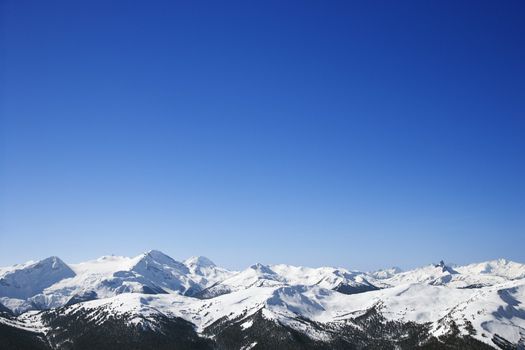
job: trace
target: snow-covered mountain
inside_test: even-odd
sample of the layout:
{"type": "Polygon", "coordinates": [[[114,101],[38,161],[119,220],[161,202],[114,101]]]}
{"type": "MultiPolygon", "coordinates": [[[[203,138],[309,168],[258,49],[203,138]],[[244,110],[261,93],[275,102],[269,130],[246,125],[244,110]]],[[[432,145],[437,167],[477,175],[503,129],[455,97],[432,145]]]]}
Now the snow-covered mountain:
{"type": "Polygon", "coordinates": [[[432,264],[409,271],[393,273],[393,274],[384,276],[387,278],[379,278],[378,273],[371,273],[369,279],[381,287],[386,287],[409,283],[422,283],[434,285],[446,285],[450,287],[461,288],[475,288],[494,285],[510,280],[525,278],[525,265],[500,259],[498,260],[463,266],[448,266],[442,261],[437,264],[432,264]]]}
{"type": "Polygon", "coordinates": [[[0,271],[0,297],[16,298],[21,299],[26,299],[40,293],[47,288],[64,279],[75,276],[74,271],[61,260],[57,257],[51,257],[35,263],[30,263],[10,268],[5,268],[0,271]]]}
{"type": "Polygon", "coordinates": [[[199,286],[199,290],[196,290],[192,293],[187,292],[186,294],[194,294],[199,292],[205,287],[214,285],[226,279],[235,273],[234,272],[217,266],[210,260],[208,258],[201,256],[195,256],[197,257],[192,257],[184,261],[184,265],[188,268],[191,274],[193,280],[197,282],[199,286]]]}
{"type": "Polygon", "coordinates": [[[182,348],[225,349],[256,348],[439,348],[447,346],[465,349],[497,348],[518,349],[525,344],[525,265],[504,260],[498,260],[463,266],[450,266],[442,262],[404,272],[394,268],[369,273],[329,267],[311,268],[286,265],[253,265],[239,273],[218,267],[206,257],[195,257],[179,262],[158,251],[150,251],[133,258],[109,256],[83,263],[68,265],[54,257],[40,261],[0,269],[0,344],[18,344],[23,339],[31,344],[29,348],[55,349],[84,348],[170,348],[177,343],[182,348]]]}
{"type": "Polygon", "coordinates": [[[124,293],[160,294],[165,293],[190,294],[199,292],[217,281],[231,275],[229,271],[215,266],[212,262],[204,258],[209,263],[204,266],[197,266],[196,262],[190,259],[185,263],[176,261],[162,252],[152,250],[132,258],[117,256],[105,256],[95,260],[68,266],[56,257],[48,258],[37,263],[18,265],[12,268],[4,268],[4,275],[0,275],[0,302],[17,314],[34,309],[48,309],[78,302],[109,297],[124,293]],[[49,266],[46,268],[37,268],[37,266],[49,266]]]}
{"type": "Polygon", "coordinates": [[[454,269],[463,274],[474,275],[479,275],[496,276],[511,280],[520,279],[525,278],[525,264],[522,264],[506,260],[505,258],[496,260],[479,263],[472,264],[464,266],[459,266],[454,269]]]}
{"type": "Polygon", "coordinates": [[[216,296],[254,287],[262,287],[296,285],[319,286],[327,289],[334,290],[347,294],[352,294],[379,289],[367,281],[366,277],[363,273],[357,272],[351,272],[345,269],[328,267],[316,268],[301,267],[288,265],[275,265],[269,266],[258,263],[210,287],[195,295],[196,296],[203,299],[216,297],[216,296]]]}

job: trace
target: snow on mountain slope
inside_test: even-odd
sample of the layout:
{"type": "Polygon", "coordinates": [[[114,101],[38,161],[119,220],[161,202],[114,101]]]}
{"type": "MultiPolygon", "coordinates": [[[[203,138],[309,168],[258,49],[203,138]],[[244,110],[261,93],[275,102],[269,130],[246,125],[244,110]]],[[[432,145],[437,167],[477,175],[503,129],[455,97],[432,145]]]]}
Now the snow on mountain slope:
{"type": "Polygon", "coordinates": [[[462,333],[468,334],[468,320],[476,331],[475,337],[487,343],[496,332],[512,342],[517,342],[520,338],[521,334],[525,334],[525,310],[522,305],[525,300],[525,280],[506,282],[500,286],[494,286],[478,289],[459,289],[421,284],[400,285],[392,288],[361,294],[347,296],[333,293],[324,293],[311,289],[304,293],[313,302],[319,305],[323,311],[313,315],[309,314],[312,319],[324,322],[355,316],[373,306],[377,306],[381,312],[387,319],[394,320],[413,321],[419,323],[432,322],[435,335],[443,334],[447,328],[446,320],[454,320],[458,325],[462,333]]]}
{"type": "Polygon", "coordinates": [[[476,291],[468,289],[458,289],[420,284],[407,284],[386,289],[356,294],[348,295],[315,286],[289,286],[276,289],[272,297],[267,304],[272,312],[280,317],[291,318],[302,316],[315,321],[324,323],[344,320],[360,316],[373,307],[379,308],[385,317],[390,320],[405,320],[421,323],[436,322],[449,313],[456,305],[469,299],[476,291]]]}
{"type": "MultiPolygon", "coordinates": [[[[65,315],[74,314],[81,311],[93,316],[93,321],[100,323],[106,319],[116,316],[126,316],[129,323],[134,324],[140,323],[147,327],[155,328],[154,315],[164,315],[170,317],[180,317],[191,322],[201,331],[212,323],[221,318],[226,317],[234,318],[239,316],[252,314],[264,306],[265,301],[272,296],[275,288],[255,288],[257,289],[244,290],[208,300],[203,300],[177,294],[163,294],[151,295],[136,293],[129,293],[121,294],[108,298],[89,301],[68,306],[61,312],[65,315]]],[[[20,315],[19,320],[28,324],[43,324],[41,320],[42,313],[29,313],[20,315]]]]}
{"type": "Polygon", "coordinates": [[[13,271],[18,270],[20,270],[25,268],[28,266],[35,264],[36,262],[32,260],[31,260],[24,263],[12,265],[13,266],[0,267],[0,278],[1,278],[6,274],[13,271]]]}
{"type": "Polygon", "coordinates": [[[455,306],[446,317],[457,321],[460,326],[464,326],[467,321],[471,323],[477,332],[477,337],[480,339],[487,338],[483,336],[497,334],[516,344],[521,339],[525,339],[525,281],[521,279],[494,286],[479,289],[474,292],[469,299],[455,306]]]}
{"type": "Polygon", "coordinates": [[[12,312],[15,314],[20,314],[26,312],[26,311],[34,309],[34,305],[32,304],[30,300],[13,298],[3,297],[0,298],[0,303],[6,307],[12,312]]]}

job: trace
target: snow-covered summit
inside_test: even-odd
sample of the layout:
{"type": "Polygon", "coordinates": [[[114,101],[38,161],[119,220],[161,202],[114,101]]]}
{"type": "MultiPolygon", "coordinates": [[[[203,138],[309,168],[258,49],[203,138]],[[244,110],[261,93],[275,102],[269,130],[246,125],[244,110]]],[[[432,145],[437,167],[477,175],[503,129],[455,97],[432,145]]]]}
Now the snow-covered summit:
{"type": "Polygon", "coordinates": [[[176,271],[173,271],[182,274],[188,274],[188,268],[181,262],[175,260],[169,256],[162,252],[157,250],[151,250],[142,254],[139,260],[135,266],[134,269],[141,265],[141,264],[159,267],[162,266],[169,266],[176,271]]]}
{"type": "Polygon", "coordinates": [[[57,257],[53,256],[37,262],[28,264],[21,265],[12,269],[6,269],[0,280],[0,297],[5,297],[23,299],[31,297],[40,293],[46,288],[64,279],[74,277],[75,273],[70,267],[57,257]]]}
{"type": "Polygon", "coordinates": [[[189,266],[203,268],[215,267],[216,265],[215,263],[206,257],[202,256],[194,256],[189,258],[184,261],[184,264],[189,267],[189,266]]]}
{"type": "Polygon", "coordinates": [[[189,290],[185,293],[189,295],[194,295],[200,292],[207,287],[212,286],[226,279],[235,273],[224,268],[219,267],[208,258],[201,256],[195,256],[183,261],[189,270],[193,280],[198,283],[198,288],[191,290],[189,290]]]}

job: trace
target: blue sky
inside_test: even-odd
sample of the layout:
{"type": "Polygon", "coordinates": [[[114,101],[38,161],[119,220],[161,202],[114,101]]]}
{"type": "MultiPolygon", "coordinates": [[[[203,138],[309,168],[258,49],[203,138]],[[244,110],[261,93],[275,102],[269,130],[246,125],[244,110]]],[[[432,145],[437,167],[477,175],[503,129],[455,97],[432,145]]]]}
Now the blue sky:
{"type": "Polygon", "coordinates": [[[240,269],[254,262],[344,266],[363,270],[396,265],[406,268],[441,260],[462,263],[503,257],[525,263],[525,4],[521,1],[403,1],[241,1],[237,2],[197,1],[49,1],[2,1],[0,160],[0,266],[56,254],[71,263],[107,254],[130,255],[157,248],[180,260],[191,255],[204,255],[224,266],[240,269]]]}

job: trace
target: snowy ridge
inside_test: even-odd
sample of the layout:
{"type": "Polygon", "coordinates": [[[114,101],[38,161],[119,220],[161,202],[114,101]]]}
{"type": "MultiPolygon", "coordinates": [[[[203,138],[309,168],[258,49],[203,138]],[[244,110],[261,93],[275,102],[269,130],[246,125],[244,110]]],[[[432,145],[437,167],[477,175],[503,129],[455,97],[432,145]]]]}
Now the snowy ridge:
{"type": "Polygon", "coordinates": [[[359,288],[364,291],[377,289],[374,285],[367,281],[366,277],[363,273],[328,267],[314,268],[286,265],[273,265],[269,266],[258,263],[244,270],[201,292],[198,296],[202,298],[210,298],[229,293],[249,288],[258,287],[285,286],[292,285],[306,285],[311,286],[316,285],[321,287],[350,293],[350,288],[359,288]]]}
{"type": "Polygon", "coordinates": [[[64,316],[81,314],[91,318],[99,325],[117,316],[129,324],[155,330],[162,328],[159,318],[180,318],[193,324],[197,332],[206,333],[220,321],[240,322],[239,329],[248,332],[255,322],[256,315],[289,327],[321,341],[329,341],[334,334],[327,330],[336,325],[344,326],[371,310],[377,310],[386,320],[429,325],[431,334],[435,336],[450,334],[457,327],[459,334],[470,336],[494,347],[494,338],[500,337],[514,345],[525,341],[525,265],[503,259],[462,266],[449,266],[442,262],[403,272],[395,268],[368,273],[328,267],[314,268],[285,265],[269,265],[255,264],[240,272],[234,272],[218,267],[206,257],[195,257],[179,262],[158,251],[150,251],[133,258],[110,256],[69,266],[56,257],[0,270],[0,304],[21,316],[0,316],[0,322],[20,328],[47,333],[46,313],[27,310],[52,309],[64,316]]]}
{"type": "Polygon", "coordinates": [[[479,263],[456,267],[457,271],[463,274],[478,275],[487,275],[500,277],[511,280],[525,278],[525,264],[522,264],[506,260],[507,259],[499,259],[486,262],[479,263]]]}
{"type": "Polygon", "coordinates": [[[395,286],[400,284],[413,283],[420,283],[436,285],[445,285],[456,288],[475,288],[485,286],[489,286],[507,281],[525,277],[525,265],[512,262],[508,262],[504,260],[499,260],[506,262],[491,261],[483,263],[455,267],[449,266],[442,262],[415,269],[410,271],[400,272],[384,276],[387,278],[377,278],[377,273],[369,275],[371,280],[375,281],[378,286],[385,287],[395,286]]]}

